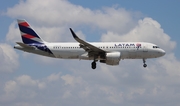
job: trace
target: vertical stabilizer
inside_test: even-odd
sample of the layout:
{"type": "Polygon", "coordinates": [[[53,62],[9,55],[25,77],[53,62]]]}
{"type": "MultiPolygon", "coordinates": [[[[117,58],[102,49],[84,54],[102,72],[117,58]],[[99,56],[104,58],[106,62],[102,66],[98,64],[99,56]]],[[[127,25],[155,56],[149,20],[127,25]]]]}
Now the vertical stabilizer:
{"type": "Polygon", "coordinates": [[[41,44],[44,43],[44,42],[32,28],[29,23],[25,20],[18,20],[20,19],[17,20],[18,24],[22,39],[23,43],[28,44],[37,43],[41,44]]]}

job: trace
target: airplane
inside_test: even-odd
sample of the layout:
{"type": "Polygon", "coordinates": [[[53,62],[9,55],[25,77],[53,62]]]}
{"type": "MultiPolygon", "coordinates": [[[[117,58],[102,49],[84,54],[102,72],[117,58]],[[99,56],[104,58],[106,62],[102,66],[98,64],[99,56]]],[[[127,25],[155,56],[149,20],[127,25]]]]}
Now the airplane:
{"type": "Polygon", "coordinates": [[[44,41],[33,29],[27,21],[18,19],[19,20],[17,20],[22,39],[23,42],[16,42],[17,44],[13,47],[16,49],[31,53],[49,57],[64,59],[75,59],[92,60],[91,67],[92,69],[96,69],[96,62],[99,61],[100,63],[104,63],[108,65],[119,65],[120,61],[120,60],[129,59],[142,59],[143,61],[143,68],[147,67],[146,60],[147,59],[160,57],[165,55],[165,51],[158,46],[152,43],[144,42],[88,42],[78,37],[72,29],[70,27],[70,31],[73,37],[77,42],[73,42],[57,43],[56,42],[52,43],[44,41]]]}

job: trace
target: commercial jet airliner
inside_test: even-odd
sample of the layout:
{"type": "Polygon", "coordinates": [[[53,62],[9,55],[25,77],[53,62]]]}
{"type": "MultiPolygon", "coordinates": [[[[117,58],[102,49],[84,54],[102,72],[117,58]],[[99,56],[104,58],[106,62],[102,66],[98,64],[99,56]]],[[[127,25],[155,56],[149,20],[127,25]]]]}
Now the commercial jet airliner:
{"type": "Polygon", "coordinates": [[[73,37],[77,42],[57,43],[50,43],[45,41],[35,32],[27,21],[23,20],[17,20],[21,35],[23,43],[21,42],[15,42],[18,44],[13,47],[16,49],[31,53],[55,58],[68,59],[77,59],[90,60],[94,61],[91,64],[92,69],[96,69],[96,62],[99,61],[100,63],[104,63],[108,65],[119,65],[120,60],[127,59],[142,59],[143,61],[143,67],[147,67],[146,60],[146,59],[151,58],[156,58],[165,55],[165,51],[154,44],[145,42],[88,42],[78,37],[70,27],[71,32],[73,37]]]}

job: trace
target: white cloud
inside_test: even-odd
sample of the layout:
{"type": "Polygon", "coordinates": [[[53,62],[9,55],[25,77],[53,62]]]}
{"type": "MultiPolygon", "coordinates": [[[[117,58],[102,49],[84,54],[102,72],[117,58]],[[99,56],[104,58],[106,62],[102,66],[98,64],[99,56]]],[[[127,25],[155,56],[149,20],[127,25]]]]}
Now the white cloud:
{"type": "Polygon", "coordinates": [[[177,69],[180,69],[180,61],[176,59],[175,55],[173,54],[175,53],[169,53],[171,54],[167,54],[164,58],[161,58],[157,60],[160,65],[161,63],[161,67],[165,68],[163,69],[166,70],[167,74],[173,77],[173,76],[180,77],[180,71],[177,69]]]}
{"type": "Polygon", "coordinates": [[[63,95],[64,100],[65,99],[73,95],[71,93],[70,91],[65,91],[63,95]]]}
{"type": "Polygon", "coordinates": [[[1,69],[0,67],[0,72],[11,72],[15,71],[15,70],[18,66],[19,64],[18,59],[18,55],[10,45],[2,43],[0,43],[0,56],[1,62],[0,60],[0,65],[1,69]]]}
{"type": "Polygon", "coordinates": [[[47,80],[50,82],[59,80],[61,72],[60,74],[60,72],[57,74],[54,73],[47,77],[47,80]]]}
{"type": "Polygon", "coordinates": [[[85,90],[80,92],[80,97],[83,98],[88,98],[88,96],[92,93],[92,89],[90,87],[86,87],[85,90]]]}
{"type": "Polygon", "coordinates": [[[1,95],[0,101],[12,101],[18,98],[28,99],[36,97],[38,92],[36,91],[40,90],[44,90],[42,89],[46,88],[46,83],[38,80],[33,80],[30,76],[26,75],[23,75],[18,77],[13,80],[8,81],[5,83],[4,90],[5,91],[3,95],[1,95]]]}
{"type": "Polygon", "coordinates": [[[102,41],[134,41],[138,42],[139,41],[146,42],[150,42],[154,43],[158,45],[164,49],[168,52],[172,51],[175,47],[176,46],[176,42],[172,41],[171,40],[170,36],[165,33],[161,27],[159,23],[151,18],[144,18],[143,20],[139,20],[138,25],[129,32],[126,34],[122,35],[116,32],[108,31],[106,32],[108,33],[103,34],[101,38],[102,41]]]}
{"type": "Polygon", "coordinates": [[[102,9],[103,10],[94,10],[94,11],[87,8],[84,8],[81,6],[76,5],[72,4],[66,0],[55,0],[47,1],[41,0],[37,1],[31,0],[27,0],[26,2],[22,1],[18,4],[11,8],[8,8],[7,12],[7,16],[19,18],[17,17],[23,17],[28,20],[34,20],[31,22],[34,22],[36,26],[41,26],[48,27],[50,31],[51,30],[63,27],[65,27],[67,31],[68,29],[66,28],[70,27],[81,26],[87,26],[94,27],[100,29],[116,31],[116,32],[123,33],[129,31],[135,25],[136,21],[136,17],[134,17],[136,13],[137,12],[130,12],[122,8],[118,8],[110,7],[112,8],[107,7],[102,9]]]}
{"type": "Polygon", "coordinates": [[[5,84],[4,89],[5,93],[2,97],[1,95],[2,99],[4,97],[6,97],[6,101],[10,100],[7,98],[10,97],[11,97],[12,100],[17,98],[18,97],[28,98],[32,98],[36,96],[37,94],[36,90],[37,92],[37,90],[41,90],[45,88],[46,88],[46,83],[38,80],[33,80],[30,76],[26,75],[21,75],[23,76],[20,76],[14,79],[15,80],[7,81],[5,84]]]}
{"type": "MultiPolygon", "coordinates": [[[[32,0],[29,0],[25,1],[20,1],[19,4],[18,4],[11,8],[8,8],[6,14],[11,17],[17,18],[22,17],[20,18],[25,18],[32,26],[39,35],[45,40],[50,42],[55,41],[55,42],[68,41],[75,41],[72,37],[72,36],[69,30],[71,26],[74,30],[74,27],[86,28],[84,26],[92,28],[98,31],[99,30],[106,30],[110,29],[110,30],[119,32],[120,33],[124,33],[128,31],[133,27],[134,27],[136,22],[136,18],[133,16],[137,13],[135,12],[129,12],[126,10],[122,8],[115,7],[104,7],[103,9],[99,10],[91,10],[87,8],[85,8],[81,6],[75,5],[66,0],[58,0],[46,1],[42,0],[36,1],[32,0]]],[[[6,39],[7,41],[12,42],[22,41],[21,37],[15,22],[14,22],[10,25],[9,30],[6,39]]],[[[36,60],[39,60],[47,63],[51,63],[53,62],[48,60],[50,59],[48,58],[41,57],[36,60]]],[[[82,31],[76,30],[75,31],[80,38],[85,39],[85,37],[82,31]]]]}
{"type": "Polygon", "coordinates": [[[17,90],[18,88],[18,86],[16,82],[14,81],[9,81],[5,84],[4,91],[7,93],[9,93],[17,90]]]}
{"type": "Polygon", "coordinates": [[[118,104],[122,102],[123,102],[123,93],[118,91],[113,87],[109,87],[107,86],[105,87],[101,87],[100,89],[107,95],[107,99],[113,103],[118,104]]]}
{"type": "Polygon", "coordinates": [[[68,34],[69,32],[68,28],[63,27],[59,26],[61,27],[50,27],[44,26],[46,27],[34,27],[34,29],[39,35],[39,36],[43,37],[41,38],[48,42],[56,42],[67,41],[68,38],[72,36],[68,36],[67,32],[68,34]]]}
{"type": "Polygon", "coordinates": [[[17,22],[13,21],[15,22],[11,23],[10,27],[9,25],[9,30],[6,36],[6,41],[10,42],[11,43],[15,44],[15,42],[23,41],[21,39],[20,32],[16,26],[17,22]]]}
{"type": "Polygon", "coordinates": [[[39,89],[43,89],[46,88],[46,83],[44,82],[40,82],[42,83],[38,83],[38,87],[39,89]]]}
{"type": "Polygon", "coordinates": [[[75,77],[71,75],[65,75],[61,77],[63,81],[64,80],[65,81],[65,85],[69,85],[74,86],[76,84],[82,84],[82,79],[79,77],[75,77]]]}
{"type": "Polygon", "coordinates": [[[27,75],[23,75],[21,76],[16,79],[19,84],[27,86],[35,86],[36,85],[36,81],[31,79],[31,77],[27,75]]]}

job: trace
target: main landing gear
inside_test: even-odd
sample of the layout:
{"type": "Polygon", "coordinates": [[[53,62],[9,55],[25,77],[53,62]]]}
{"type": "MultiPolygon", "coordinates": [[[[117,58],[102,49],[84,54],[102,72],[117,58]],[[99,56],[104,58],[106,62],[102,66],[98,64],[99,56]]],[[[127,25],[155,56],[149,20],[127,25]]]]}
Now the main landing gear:
{"type": "MultiPolygon", "coordinates": [[[[94,60],[91,64],[92,69],[96,69],[96,60],[94,60]]],[[[143,59],[143,64],[144,62],[143,67],[146,68],[147,66],[146,61],[147,60],[143,59]]]]}
{"type": "Polygon", "coordinates": [[[94,60],[91,64],[92,69],[96,69],[96,61],[94,60]]]}
{"type": "Polygon", "coordinates": [[[143,59],[143,64],[144,62],[143,67],[146,68],[147,66],[146,61],[147,60],[143,59]]]}

